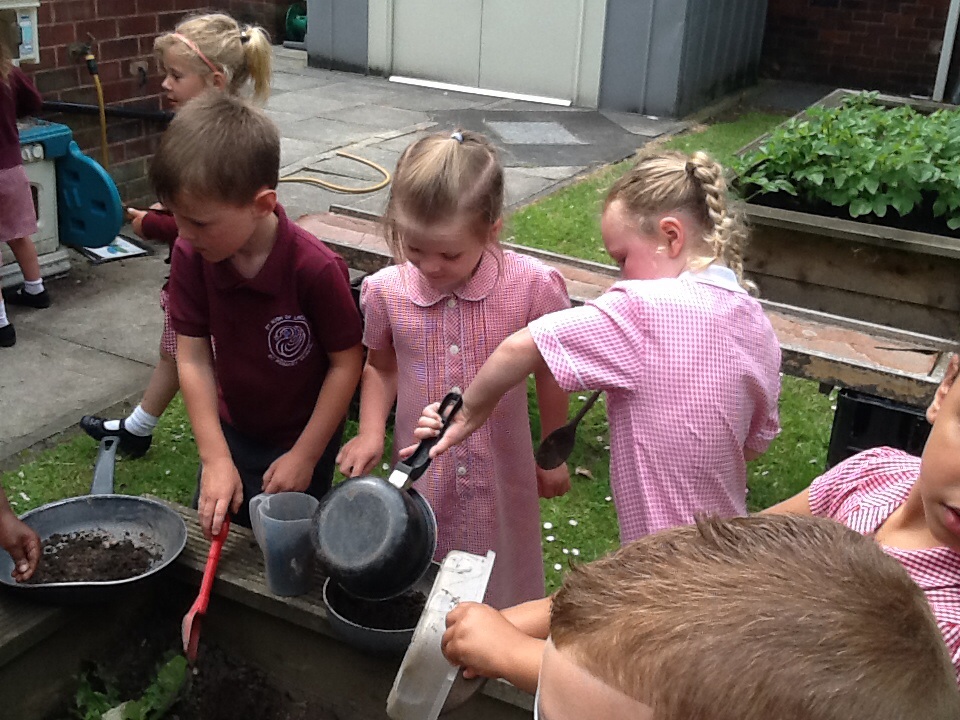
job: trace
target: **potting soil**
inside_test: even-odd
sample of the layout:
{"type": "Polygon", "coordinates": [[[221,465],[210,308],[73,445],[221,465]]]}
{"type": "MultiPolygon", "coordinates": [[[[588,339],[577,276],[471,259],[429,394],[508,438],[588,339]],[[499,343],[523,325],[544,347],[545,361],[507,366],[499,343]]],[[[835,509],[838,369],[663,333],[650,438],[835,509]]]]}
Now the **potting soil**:
{"type": "Polygon", "coordinates": [[[27,584],[42,584],[62,582],[104,582],[122,580],[143,575],[162,555],[138,545],[128,538],[118,538],[106,532],[77,532],[68,534],[53,534],[43,542],[41,559],[36,571],[27,584]]]}

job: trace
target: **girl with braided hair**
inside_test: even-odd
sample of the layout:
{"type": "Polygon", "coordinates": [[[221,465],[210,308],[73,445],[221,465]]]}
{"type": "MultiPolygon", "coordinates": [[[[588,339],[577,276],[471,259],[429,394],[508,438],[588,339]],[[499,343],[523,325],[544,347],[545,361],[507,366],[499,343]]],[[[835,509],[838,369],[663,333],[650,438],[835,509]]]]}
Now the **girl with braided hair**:
{"type": "MultiPolygon", "coordinates": [[[[780,352],[778,340],[742,272],[742,254],[747,232],[728,199],[722,167],[702,152],[691,156],[670,152],[646,156],[613,185],[606,199],[601,224],[604,246],[620,267],[622,279],[595,301],[538,319],[502,342],[463,394],[463,409],[431,454],[435,456],[464,439],[485,421],[502,394],[533,372],[546,367],[565,391],[601,390],[606,392],[611,436],[611,483],[623,544],[664,528],[691,523],[698,510],[728,516],[746,514],[746,462],[762,454],[779,431],[778,411],[780,352]]],[[[423,410],[416,438],[432,437],[440,426],[435,404],[423,410]]]]}

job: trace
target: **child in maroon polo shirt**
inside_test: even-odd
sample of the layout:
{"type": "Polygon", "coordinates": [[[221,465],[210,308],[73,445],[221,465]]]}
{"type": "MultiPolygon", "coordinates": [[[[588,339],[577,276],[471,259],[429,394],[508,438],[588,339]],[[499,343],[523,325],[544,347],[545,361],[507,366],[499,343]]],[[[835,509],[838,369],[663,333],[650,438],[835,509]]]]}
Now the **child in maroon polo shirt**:
{"type": "Polygon", "coordinates": [[[228,510],[240,524],[249,525],[248,500],[259,492],[302,491],[320,497],[329,489],[345,415],[362,371],[361,322],[350,291],[346,264],[314,237],[289,221],[277,201],[279,138],[275,125],[260,111],[225,93],[211,93],[192,101],[179,112],[164,135],[149,174],[158,196],[176,219],[180,234],[174,249],[170,280],[171,314],[178,341],[178,372],[201,460],[198,510],[205,535],[218,534],[228,510]]]}

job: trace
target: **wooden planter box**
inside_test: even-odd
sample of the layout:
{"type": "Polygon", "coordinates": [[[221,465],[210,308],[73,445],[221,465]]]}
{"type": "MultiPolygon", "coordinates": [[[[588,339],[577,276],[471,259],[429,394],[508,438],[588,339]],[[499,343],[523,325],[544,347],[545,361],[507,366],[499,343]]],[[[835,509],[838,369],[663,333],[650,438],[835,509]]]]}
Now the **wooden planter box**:
{"type": "MultiPolygon", "coordinates": [[[[747,215],[751,230],[745,261],[746,271],[760,288],[762,298],[937,337],[955,337],[960,330],[960,240],[954,238],[781,209],[747,203],[747,215]]],[[[881,95],[877,101],[892,106],[908,104],[919,110],[933,110],[952,106],[881,95]]],[[[855,91],[835,90],[816,104],[833,108],[855,91]]],[[[741,150],[741,155],[755,148],[767,138],[766,134],[741,150]]]]}

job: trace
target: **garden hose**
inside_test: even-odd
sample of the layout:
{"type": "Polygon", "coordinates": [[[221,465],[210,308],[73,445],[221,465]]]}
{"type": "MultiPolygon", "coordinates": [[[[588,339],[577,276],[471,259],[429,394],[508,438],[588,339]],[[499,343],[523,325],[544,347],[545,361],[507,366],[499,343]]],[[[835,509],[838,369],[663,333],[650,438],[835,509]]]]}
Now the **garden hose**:
{"type": "Polygon", "coordinates": [[[102,86],[100,79],[96,58],[91,49],[88,48],[85,56],[85,60],[88,71],[93,79],[97,95],[98,102],[101,137],[101,148],[102,164],[105,169],[109,169],[109,153],[107,135],[106,115],[104,98],[102,86]]]}
{"type": "Polygon", "coordinates": [[[361,163],[375,170],[383,176],[382,180],[375,184],[370,186],[357,188],[340,185],[309,176],[296,176],[281,178],[279,182],[299,182],[313,184],[332,191],[348,194],[363,194],[375,192],[387,186],[391,181],[391,175],[389,171],[377,163],[344,151],[336,151],[335,155],[361,163]]]}

